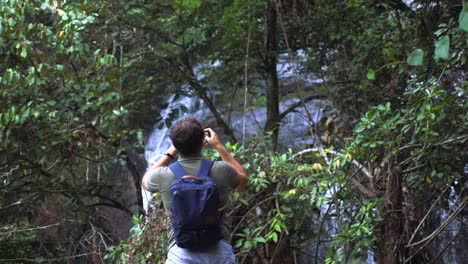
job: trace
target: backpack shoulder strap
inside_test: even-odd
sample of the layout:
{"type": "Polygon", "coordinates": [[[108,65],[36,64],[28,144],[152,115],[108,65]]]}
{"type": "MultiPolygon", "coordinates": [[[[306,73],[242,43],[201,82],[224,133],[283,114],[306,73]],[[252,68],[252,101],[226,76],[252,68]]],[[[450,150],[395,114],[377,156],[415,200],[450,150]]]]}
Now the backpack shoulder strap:
{"type": "Polygon", "coordinates": [[[175,175],[177,179],[182,179],[182,177],[187,175],[187,174],[179,162],[180,161],[176,161],[169,165],[169,167],[171,170],[175,175]]]}
{"type": "Polygon", "coordinates": [[[209,172],[214,163],[213,161],[209,160],[202,160],[196,176],[201,177],[199,178],[207,177],[209,176],[209,172]]]}

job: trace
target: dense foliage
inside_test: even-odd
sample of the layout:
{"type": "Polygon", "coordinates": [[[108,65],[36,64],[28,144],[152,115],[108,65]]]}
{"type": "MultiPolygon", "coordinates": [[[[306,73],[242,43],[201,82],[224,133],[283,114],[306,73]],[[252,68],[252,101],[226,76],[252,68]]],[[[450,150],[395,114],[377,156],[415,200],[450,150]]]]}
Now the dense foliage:
{"type": "Polygon", "coordinates": [[[449,262],[462,263],[466,244],[467,162],[466,38],[468,30],[468,4],[462,1],[441,0],[427,1],[370,0],[314,1],[299,0],[163,1],[70,1],[0,0],[0,219],[0,261],[68,261],[100,263],[104,261],[128,263],[161,262],[165,256],[164,218],[158,208],[144,218],[140,191],[141,169],[136,152],[141,152],[145,136],[153,124],[161,119],[161,110],[169,108],[167,127],[185,110],[184,106],[170,106],[165,103],[168,95],[186,95],[201,98],[213,114],[213,124],[232,138],[231,114],[242,114],[254,107],[266,107],[265,134],[249,140],[244,146],[233,143],[228,146],[249,172],[250,186],[246,190],[233,193],[234,205],[228,215],[233,217],[232,242],[241,263],[281,263],[307,260],[316,263],[361,263],[371,256],[385,263],[441,263],[441,256],[450,250],[449,262]],[[277,148],[277,129],[282,118],[309,100],[321,98],[324,106],[323,119],[315,123],[309,114],[305,118],[311,128],[312,145],[277,148]],[[102,208],[113,208],[121,212],[126,221],[135,223],[128,240],[113,229],[121,223],[102,208]],[[278,99],[294,99],[293,106],[279,113],[278,99]],[[289,80],[277,80],[281,70],[295,72],[289,80]],[[276,61],[285,60],[293,69],[277,69],[276,61]],[[320,85],[309,85],[308,78],[321,79],[320,85]],[[118,188],[129,185],[126,197],[118,188]],[[136,207],[125,199],[132,195],[136,207]]]}
{"type": "MultiPolygon", "coordinates": [[[[55,2],[21,1],[1,1],[0,13],[1,87],[0,128],[1,207],[2,238],[0,244],[2,259],[63,257],[76,254],[86,256],[89,252],[104,251],[106,243],[116,240],[115,234],[111,234],[100,218],[94,214],[102,206],[109,206],[124,211],[128,216],[139,211],[125,207],[125,201],[119,200],[117,194],[112,192],[112,186],[126,180],[108,177],[110,172],[115,173],[117,165],[130,162],[127,149],[140,146],[143,141],[142,131],[132,127],[129,117],[142,103],[144,86],[133,90],[124,87],[123,58],[117,55],[116,33],[106,29],[107,21],[97,13],[103,13],[105,5],[91,5],[87,3],[78,3],[66,5],[55,2]],[[37,237],[42,228],[50,228],[55,235],[37,237]],[[89,245],[90,240],[98,238],[100,242],[89,245]]],[[[133,175],[139,183],[138,175],[133,175]]]]}

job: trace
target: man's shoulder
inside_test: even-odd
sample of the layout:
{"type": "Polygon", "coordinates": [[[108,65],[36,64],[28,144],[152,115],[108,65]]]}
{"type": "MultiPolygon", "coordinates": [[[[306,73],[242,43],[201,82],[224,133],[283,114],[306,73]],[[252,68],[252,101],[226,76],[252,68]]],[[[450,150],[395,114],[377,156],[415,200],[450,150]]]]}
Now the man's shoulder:
{"type": "Polygon", "coordinates": [[[228,163],[224,161],[215,161],[214,163],[211,171],[212,177],[219,181],[223,184],[231,188],[233,188],[237,187],[240,182],[240,177],[236,170],[228,163]]]}
{"type": "Polygon", "coordinates": [[[232,165],[226,162],[221,160],[222,161],[214,161],[212,168],[214,170],[220,171],[235,172],[237,173],[232,165]]]}
{"type": "Polygon", "coordinates": [[[170,182],[174,180],[175,179],[175,175],[174,174],[169,167],[165,166],[161,167],[158,167],[152,174],[150,178],[151,181],[156,182],[160,182],[160,184],[164,184],[164,182],[170,182]]]}

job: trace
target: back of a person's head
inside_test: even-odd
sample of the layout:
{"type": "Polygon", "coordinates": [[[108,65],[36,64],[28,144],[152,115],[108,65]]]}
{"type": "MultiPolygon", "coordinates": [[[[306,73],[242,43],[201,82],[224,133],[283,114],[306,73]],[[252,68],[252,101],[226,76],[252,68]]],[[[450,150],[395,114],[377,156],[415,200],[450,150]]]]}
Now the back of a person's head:
{"type": "Polygon", "coordinates": [[[200,153],[203,145],[204,132],[204,128],[198,120],[194,118],[190,117],[177,122],[172,128],[170,134],[170,138],[174,146],[182,155],[187,156],[195,155],[200,153]]]}

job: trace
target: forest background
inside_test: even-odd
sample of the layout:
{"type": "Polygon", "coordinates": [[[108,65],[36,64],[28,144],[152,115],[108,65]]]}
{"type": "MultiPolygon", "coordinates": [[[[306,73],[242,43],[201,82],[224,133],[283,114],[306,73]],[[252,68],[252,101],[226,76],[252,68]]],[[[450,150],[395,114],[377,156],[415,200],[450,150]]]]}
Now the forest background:
{"type": "Polygon", "coordinates": [[[170,115],[163,121],[168,127],[186,110],[184,106],[167,104],[171,95],[201,98],[212,113],[211,125],[230,138],[229,148],[244,165],[250,176],[250,187],[233,195],[236,205],[229,214],[235,221],[231,240],[240,263],[362,263],[366,261],[385,263],[446,263],[463,263],[467,258],[467,141],[466,60],[468,21],[468,4],[460,0],[346,0],[329,1],[309,0],[260,0],[62,1],[0,0],[0,262],[157,263],[165,258],[164,221],[158,211],[145,215],[140,183],[146,165],[142,155],[148,135],[168,108],[170,115]],[[313,99],[324,105],[322,119],[317,121],[305,110],[312,144],[291,148],[278,142],[278,131],[284,118],[313,99]],[[232,133],[231,114],[265,107],[264,133],[248,139],[232,133]],[[277,62],[282,56],[299,71],[288,90],[278,79],[277,62]],[[324,81],[309,88],[304,81],[312,75],[324,81]],[[286,99],[296,101],[281,113],[279,104],[286,99]]]}

